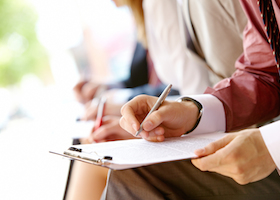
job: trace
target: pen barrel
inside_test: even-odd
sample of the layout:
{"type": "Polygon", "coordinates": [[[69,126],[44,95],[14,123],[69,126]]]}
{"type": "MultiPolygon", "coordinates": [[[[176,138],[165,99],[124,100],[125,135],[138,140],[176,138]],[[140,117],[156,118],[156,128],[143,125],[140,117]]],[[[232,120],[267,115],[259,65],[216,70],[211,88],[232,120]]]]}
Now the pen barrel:
{"type": "Polygon", "coordinates": [[[94,129],[95,132],[99,127],[100,129],[100,127],[102,124],[102,117],[97,117],[99,118],[96,118],[94,129]]]}

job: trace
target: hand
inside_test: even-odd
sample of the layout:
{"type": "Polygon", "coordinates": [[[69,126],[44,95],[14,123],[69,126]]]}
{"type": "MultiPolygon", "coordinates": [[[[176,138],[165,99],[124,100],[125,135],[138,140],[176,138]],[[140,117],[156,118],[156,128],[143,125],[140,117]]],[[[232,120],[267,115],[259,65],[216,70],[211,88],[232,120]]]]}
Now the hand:
{"type": "MultiPolygon", "coordinates": [[[[196,105],[192,102],[176,102],[164,101],[161,106],[148,117],[143,124],[143,131],[139,134],[146,140],[158,142],[163,141],[165,137],[173,137],[180,136],[190,130],[195,124],[197,119],[198,113],[198,109],[196,105]]],[[[159,98],[145,95],[141,95],[136,97],[124,105],[121,110],[122,117],[120,121],[120,126],[133,135],[134,135],[139,128],[140,124],[159,98]]]]}
{"type": "Polygon", "coordinates": [[[249,129],[230,134],[219,140],[210,144],[203,149],[196,150],[196,155],[203,158],[193,159],[192,162],[196,167],[203,171],[209,171],[216,172],[221,174],[232,178],[238,183],[242,185],[260,180],[268,176],[275,170],[276,166],[273,160],[270,155],[268,150],[263,140],[259,129],[249,129]]]}
{"type": "MultiPolygon", "coordinates": [[[[122,106],[122,104],[119,104],[111,103],[107,101],[105,105],[104,116],[109,115],[120,116],[120,110],[122,106]]],[[[86,106],[86,108],[84,116],[82,119],[85,120],[94,120],[96,118],[98,110],[98,104],[94,105],[92,104],[90,104],[86,106]]]]}
{"type": "Polygon", "coordinates": [[[87,81],[82,81],[78,83],[74,86],[73,90],[76,97],[79,102],[84,104],[92,100],[95,95],[95,94],[99,87],[103,86],[103,85],[87,81]]]}
{"type": "Polygon", "coordinates": [[[91,135],[86,139],[90,142],[104,142],[116,140],[131,139],[136,139],[132,135],[127,132],[120,127],[119,122],[120,117],[116,116],[106,116],[103,118],[103,122],[102,126],[95,131],[91,133],[91,135]]]}

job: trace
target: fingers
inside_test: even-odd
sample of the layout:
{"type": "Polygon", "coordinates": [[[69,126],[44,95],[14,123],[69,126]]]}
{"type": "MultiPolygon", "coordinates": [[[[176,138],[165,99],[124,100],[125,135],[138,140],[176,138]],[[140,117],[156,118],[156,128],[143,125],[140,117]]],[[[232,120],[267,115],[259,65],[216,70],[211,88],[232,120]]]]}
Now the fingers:
{"type": "Polygon", "coordinates": [[[220,166],[220,163],[222,158],[216,153],[205,157],[196,159],[192,159],[192,161],[193,165],[202,171],[214,171],[212,170],[220,166]]]}
{"type": "MultiPolygon", "coordinates": [[[[159,125],[160,125],[162,121],[160,116],[157,116],[156,111],[150,115],[143,123],[143,130],[140,134],[141,137],[149,141],[152,141],[159,142],[164,140],[164,128],[160,127],[159,125]]],[[[120,120],[120,123],[121,127],[133,135],[139,130],[140,126],[140,125],[137,119],[135,117],[135,121],[133,121],[133,123],[131,118],[129,122],[126,117],[122,117],[120,120]]]]}
{"type": "Polygon", "coordinates": [[[155,142],[160,142],[164,141],[165,138],[164,133],[164,129],[161,127],[157,127],[153,130],[148,132],[144,130],[139,134],[142,138],[148,141],[155,142]]]}
{"type": "Polygon", "coordinates": [[[145,95],[140,95],[129,102],[122,107],[121,111],[122,117],[120,121],[120,126],[130,133],[134,135],[139,129],[141,121],[143,124],[143,131],[139,134],[145,139],[151,141],[163,141],[165,137],[181,136],[185,131],[185,124],[183,120],[179,120],[177,110],[180,111],[180,116],[186,114],[182,110],[181,104],[177,102],[173,103],[166,101],[159,107],[159,109],[153,112],[146,118],[151,109],[154,105],[158,98],[145,95]],[[173,108],[175,104],[175,109],[173,108]]]}
{"type": "MultiPolygon", "coordinates": [[[[254,158],[255,154],[254,146],[251,150],[252,145],[246,141],[246,135],[244,138],[242,135],[234,134],[230,134],[220,140],[209,145],[204,149],[206,156],[201,158],[195,159],[192,160],[193,165],[199,169],[203,171],[207,171],[216,172],[223,175],[233,178],[236,182],[240,184],[244,184],[248,183],[254,179],[251,178],[253,173],[254,176],[259,173],[258,168],[254,166],[249,164],[255,164],[254,158]],[[256,169],[257,173],[253,171],[256,169]],[[215,153],[209,153],[213,151],[215,153]]],[[[255,160],[260,160],[259,158],[255,160]]]]}
{"type": "Polygon", "coordinates": [[[160,125],[163,121],[163,116],[162,116],[160,111],[157,110],[150,114],[151,115],[147,117],[143,123],[143,129],[146,131],[151,131],[160,125]]]}
{"type": "Polygon", "coordinates": [[[93,99],[94,96],[99,86],[99,85],[94,84],[90,83],[89,83],[87,84],[86,84],[82,87],[81,92],[84,98],[85,102],[87,102],[93,99]]]}
{"type": "Polygon", "coordinates": [[[109,125],[104,125],[102,126],[92,133],[90,138],[91,140],[91,142],[99,142],[106,141],[106,137],[107,138],[115,131],[113,130],[109,127],[107,126],[109,125]]]}
{"type": "Polygon", "coordinates": [[[134,135],[138,130],[140,127],[140,123],[144,118],[147,114],[149,110],[149,108],[146,102],[147,100],[145,99],[146,95],[141,95],[137,97],[136,97],[127,103],[121,108],[121,112],[122,116],[120,120],[120,123],[121,127],[130,133],[134,135]]]}
{"type": "Polygon", "coordinates": [[[209,155],[214,153],[218,150],[224,147],[228,144],[234,139],[235,135],[231,134],[228,135],[224,137],[223,138],[211,143],[205,147],[201,149],[196,150],[195,153],[198,157],[201,157],[209,155]]]}
{"type": "Polygon", "coordinates": [[[119,117],[113,117],[109,116],[106,118],[105,116],[104,124],[99,128],[91,134],[92,141],[98,142],[105,141],[117,140],[124,139],[131,139],[136,138],[130,134],[126,131],[121,128],[118,122],[119,117]]]}
{"type": "Polygon", "coordinates": [[[202,157],[203,158],[193,159],[192,162],[196,167],[203,171],[215,171],[216,173],[217,169],[216,168],[220,167],[226,161],[225,156],[229,153],[227,152],[230,148],[231,149],[229,145],[226,149],[226,146],[237,136],[234,134],[228,134],[227,136],[223,137],[223,138],[211,143],[202,149],[199,149],[195,151],[195,153],[198,157],[202,157]]]}
{"type": "Polygon", "coordinates": [[[121,127],[128,132],[133,135],[135,135],[137,131],[140,127],[140,125],[136,118],[134,116],[134,119],[130,119],[128,122],[126,117],[125,119],[124,115],[123,117],[121,117],[119,122],[121,127]]]}

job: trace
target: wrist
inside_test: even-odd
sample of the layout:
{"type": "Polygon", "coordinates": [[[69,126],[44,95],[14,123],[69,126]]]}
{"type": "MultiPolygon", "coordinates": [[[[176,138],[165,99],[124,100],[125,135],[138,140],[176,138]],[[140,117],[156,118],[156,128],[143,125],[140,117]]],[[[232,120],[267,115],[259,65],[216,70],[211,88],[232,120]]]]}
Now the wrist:
{"type": "Polygon", "coordinates": [[[193,115],[193,117],[189,118],[189,125],[190,123],[192,128],[188,128],[185,134],[187,134],[193,131],[198,125],[201,119],[203,112],[203,107],[200,102],[199,102],[194,99],[187,97],[183,97],[179,99],[176,101],[183,103],[187,103],[189,105],[193,105],[189,107],[191,108],[191,112],[193,115]]]}

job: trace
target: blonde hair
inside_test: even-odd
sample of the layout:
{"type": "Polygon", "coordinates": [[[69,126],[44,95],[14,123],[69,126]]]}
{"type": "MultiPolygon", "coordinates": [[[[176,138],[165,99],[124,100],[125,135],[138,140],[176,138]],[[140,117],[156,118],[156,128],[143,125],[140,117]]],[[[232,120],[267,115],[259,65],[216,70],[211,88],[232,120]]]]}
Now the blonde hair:
{"type": "Polygon", "coordinates": [[[123,3],[129,7],[132,12],[133,15],[136,23],[137,31],[137,35],[138,39],[146,49],[148,45],[147,44],[146,31],[145,26],[144,13],[142,5],[143,0],[123,0],[123,3]]]}

